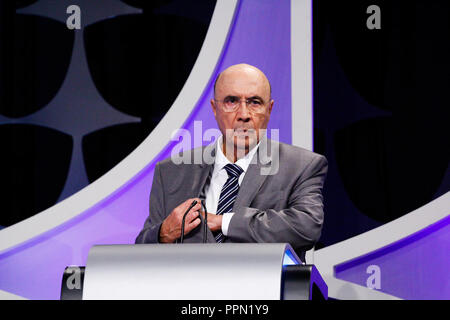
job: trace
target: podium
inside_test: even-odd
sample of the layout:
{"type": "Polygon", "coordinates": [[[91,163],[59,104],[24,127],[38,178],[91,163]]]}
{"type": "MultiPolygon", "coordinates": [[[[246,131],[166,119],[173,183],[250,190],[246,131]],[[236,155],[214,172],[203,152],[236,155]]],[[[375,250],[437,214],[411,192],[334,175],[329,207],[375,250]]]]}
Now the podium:
{"type": "Polygon", "coordinates": [[[77,266],[66,267],[63,275],[61,293],[61,300],[91,299],[98,300],[136,299],[155,300],[305,300],[328,298],[328,288],[314,265],[304,265],[289,244],[277,243],[262,244],[254,243],[223,243],[219,244],[149,244],[127,245],[104,245],[91,247],[85,267],[77,266]]]}

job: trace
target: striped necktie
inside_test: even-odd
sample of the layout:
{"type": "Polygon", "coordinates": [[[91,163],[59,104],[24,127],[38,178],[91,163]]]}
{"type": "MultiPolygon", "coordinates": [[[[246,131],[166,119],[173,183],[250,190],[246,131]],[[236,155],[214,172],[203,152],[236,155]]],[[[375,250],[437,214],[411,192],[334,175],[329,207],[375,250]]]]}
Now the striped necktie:
{"type": "MultiPolygon", "coordinates": [[[[238,184],[239,176],[242,174],[243,170],[242,168],[235,164],[228,164],[224,167],[228,175],[228,178],[226,182],[223,186],[220,195],[216,214],[221,215],[228,212],[231,212],[239,190],[239,182],[238,184]]],[[[225,237],[222,233],[223,232],[219,232],[214,234],[216,242],[220,243],[224,241],[225,237]]]]}

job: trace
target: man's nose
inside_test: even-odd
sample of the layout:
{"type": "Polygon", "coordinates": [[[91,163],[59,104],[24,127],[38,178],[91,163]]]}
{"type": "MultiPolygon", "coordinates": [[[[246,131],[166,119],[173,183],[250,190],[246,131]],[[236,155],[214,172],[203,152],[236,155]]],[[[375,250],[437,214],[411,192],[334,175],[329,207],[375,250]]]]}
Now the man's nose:
{"type": "Polygon", "coordinates": [[[249,109],[247,105],[247,101],[244,99],[242,99],[239,103],[239,107],[237,111],[238,113],[239,118],[246,120],[250,119],[250,113],[249,109]]]}

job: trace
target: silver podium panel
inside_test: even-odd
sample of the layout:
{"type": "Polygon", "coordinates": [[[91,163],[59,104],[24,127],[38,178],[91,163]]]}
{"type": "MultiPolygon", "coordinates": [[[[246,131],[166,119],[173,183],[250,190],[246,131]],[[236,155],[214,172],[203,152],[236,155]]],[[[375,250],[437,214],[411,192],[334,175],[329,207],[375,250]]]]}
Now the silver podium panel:
{"type": "Polygon", "coordinates": [[[227,300],[239,300],[243,299],[252,300],[280,300],[283,262],[286,257],[291,260],[291,264],[300,262],[289,244],[251,244],[223,243],[221,244],[151,244],[95,246],[90,250],[86,266],[84,282],[83,299],[145,299],[160,300],[164,299],[187,300],[199,299],[208,300],[220,299],[227,300]]]}

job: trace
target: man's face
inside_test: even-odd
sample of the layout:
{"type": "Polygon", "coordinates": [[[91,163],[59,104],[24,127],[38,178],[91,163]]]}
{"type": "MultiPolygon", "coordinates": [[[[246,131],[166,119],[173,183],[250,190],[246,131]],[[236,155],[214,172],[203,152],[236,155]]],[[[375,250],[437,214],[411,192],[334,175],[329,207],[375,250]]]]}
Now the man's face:
{"type": "Polygon", "coordinates": [[[258,143],[262,129],[266,129],[269,121],[270,115],[273,105],[273,101],[270,96],[270,86],[265,76],[258,70],[253,68],[237,66],[239,67],[232,67],[223,72],[216,84],[215,99],[211,100],[212,109],[219,127],[225,139],[227,149],[233,147],[238,153],[245,154],[258,143]],[[245,99],[259,99],[264,106],[259,112],[254,112],[245,103],[245,99]],[[225,112],[223,106],[224,101],[231,98],[235,100],[239,99],[238,108],[232,112],[225,112]]]}

